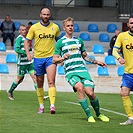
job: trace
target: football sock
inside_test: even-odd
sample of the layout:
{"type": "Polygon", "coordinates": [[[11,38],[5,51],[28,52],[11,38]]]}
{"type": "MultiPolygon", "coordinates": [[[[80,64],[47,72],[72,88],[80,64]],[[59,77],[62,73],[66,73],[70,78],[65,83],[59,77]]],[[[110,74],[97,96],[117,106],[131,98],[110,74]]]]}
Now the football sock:
{"type": "Polygon", "coordinates": [[[50,100],[50,104],[55,104],[56,92],[56,88],[54,87],[50,87],[48,91],[48,93],[50,100]]]}
{"type": "Polygon", "coordinates": [[[97,118],[100,114],[100,110],[98,98],[97,97],[93,100],[90,100],[90,102],[92,106],[95,111],[97,118]]]}
{"type": "Polygon", "coordinates": [[[82,99],[84,100],[79,100],[79,102],[81,106],[89,119],[90,116],[92,116],[91,112],[90,114],[90,109],[88,105],[88,102],[86,98],[82,99]]]}
{"type": "Polygon", "coordinates": [[[43,104],[44,91],[44,89],[42,88],[37,88],[37,92],[38,100],[39,104],[43,104]]]}
{"type": "Polygon", "coordinates": [[[37,83],[34,83],[34,87],[36,91],[37,89],[37,83]]]}
{"type": "Polygon", "coordinates": [[[44,109],[44,105],[42,104],[40,104],[40,108],[44,109]]]}
{"type": "Polygon", "coordinates": [[[129,96],[124,96],[126,97],[122,97],[122,100],[125,111],[128,116],[129,117],[133,117],[132,104],[132,103],[129,96]]]}
{"type": "Polygon", "coordinates": [[[18,85],[18,83],[17,82],[13,82],[8,92],[12,93],[14,90],[18,85]]]}

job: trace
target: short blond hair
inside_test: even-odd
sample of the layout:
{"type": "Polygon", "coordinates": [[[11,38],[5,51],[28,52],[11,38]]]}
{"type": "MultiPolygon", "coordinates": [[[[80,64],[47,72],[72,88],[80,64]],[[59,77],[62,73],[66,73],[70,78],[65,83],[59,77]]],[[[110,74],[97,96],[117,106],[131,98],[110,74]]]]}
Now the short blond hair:
{"type": "Polygon", "coordinates": [[[63,24],[64,26],[66,22],[70,21],[74,22],[74,19],[70,17],[66,18],[64,21],[63,19],[63,24]]]}

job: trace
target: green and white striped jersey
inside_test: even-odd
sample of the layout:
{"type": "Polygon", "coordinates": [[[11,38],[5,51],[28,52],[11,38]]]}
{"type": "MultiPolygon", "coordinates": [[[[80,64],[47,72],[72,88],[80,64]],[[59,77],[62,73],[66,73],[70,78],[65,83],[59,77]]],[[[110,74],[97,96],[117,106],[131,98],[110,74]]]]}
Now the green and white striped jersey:
{"type": "Polygon", "coordinates": [[[83,72],[87,71],[85,66],[84,61],[81,54],[84,50],[85,51],[84,43],[83,42],[81,38],[72,37],[71,39],[70,39],[65,36],[63,37],[59,40],[58,40],[56,44],[55,53],[53,54],[60,55],[62,57],[67,53],[71,54],[70,55],[69,59],[68,59],[64,61],[65,73],[67,75],[71,73],[79,72],[83,72]]]}
{"type": "MultiPolygon", "coordinates": [[[[25,49],[24,48],[24,42],[25,38],[21,35],[20,35],[16,38],[15,43],[16,50],[15,48],[16,53],[18,53],[18,60],[17,64],[20,65],[24,65],[31,64],[33,61],[34,60],[28,61],[25,49]]],[[[31,47],[29,50],[30,51],[32,51],[31,47]]]]}

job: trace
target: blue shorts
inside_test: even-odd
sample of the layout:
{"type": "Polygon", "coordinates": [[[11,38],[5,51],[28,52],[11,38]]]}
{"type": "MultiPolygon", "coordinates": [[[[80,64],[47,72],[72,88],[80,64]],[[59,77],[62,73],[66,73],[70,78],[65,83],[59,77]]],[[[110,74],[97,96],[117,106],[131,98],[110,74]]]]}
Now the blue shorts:
{"type": "Polygon", "coordinates": [[[46,71],[47,67],[53,64],[52,59],[52,57],[47,57],[49,58],[34,58],[34,65],[35,75],[40,76],[46,74],[46,71]]]}
{"type": "Polygon", "coordinates": [[[130,88],[130,91],[133,91],[133,74],[128,74],[124,73],[122,78],[122,82],[121,87],[124,86],[130,88]]]}

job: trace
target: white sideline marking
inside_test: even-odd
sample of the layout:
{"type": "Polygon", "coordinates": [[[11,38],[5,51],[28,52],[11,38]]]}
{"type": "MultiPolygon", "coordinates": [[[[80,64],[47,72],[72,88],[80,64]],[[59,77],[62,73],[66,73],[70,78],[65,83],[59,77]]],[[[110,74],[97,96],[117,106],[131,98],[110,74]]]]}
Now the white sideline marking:
{"type": "MultiPolygon", "coordinates": [[[[101,110],[112,113],[123,116],[127,117],[127,115],[125,115],[125,114],[114,111],[102,108],[99,109],[101,110]]],[[[81,104],[77,103],[65,101],[65,103],[76,104],[74,105],[79,105],[81,104]]],[[[90,106],[89,106],[89,107],[93,108],[90,106]]]]}

